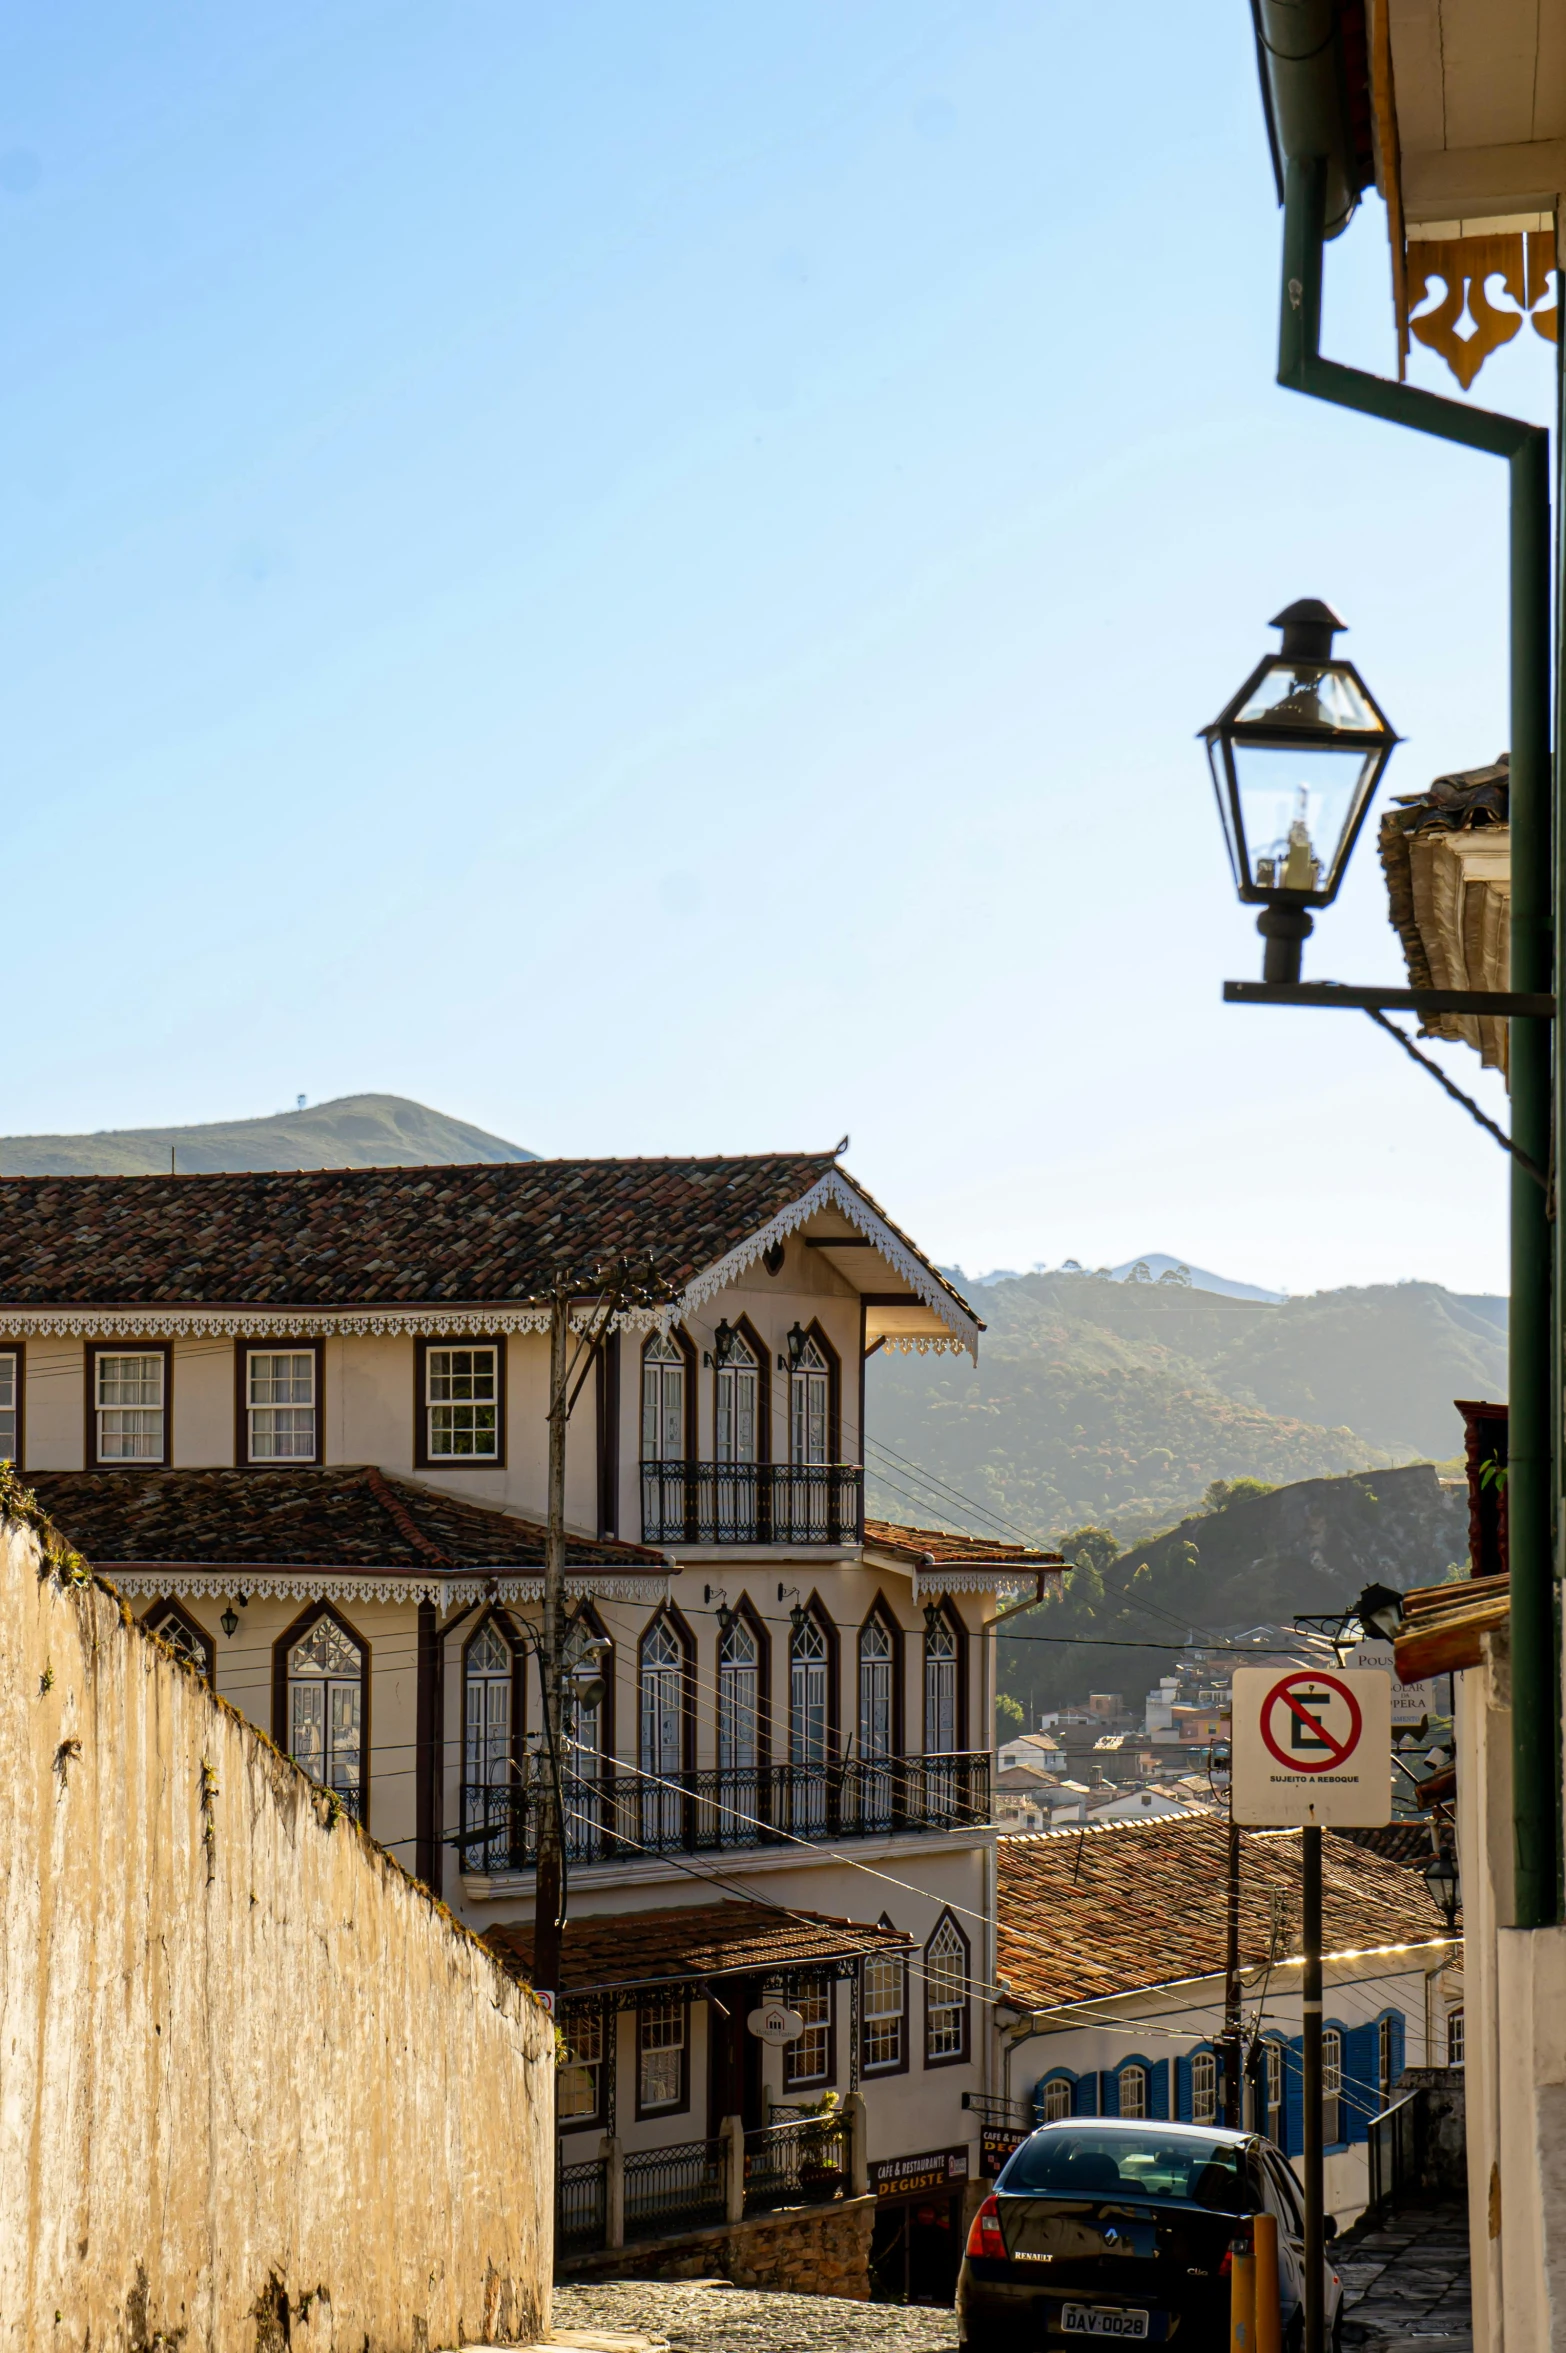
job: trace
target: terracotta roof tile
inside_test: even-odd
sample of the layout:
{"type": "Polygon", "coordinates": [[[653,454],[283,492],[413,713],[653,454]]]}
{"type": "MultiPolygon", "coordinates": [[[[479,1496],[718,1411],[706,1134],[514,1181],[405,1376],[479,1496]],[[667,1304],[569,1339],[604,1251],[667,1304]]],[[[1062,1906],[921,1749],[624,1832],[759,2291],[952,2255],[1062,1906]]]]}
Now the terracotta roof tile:
{"type": "MultiPolygon", "coordinates": [[[[32,1474],[27,1483],[58,1528],[105,1572],[138,1563],[426,1570],[432,1567],[510,1569],[542,1566],[545,1530],[539,1525],[367,1467],[299,1467],[284,1469],[116,1469],[32,1474]]],[[[645,1547],[573,1536],[568,1541],[567,1568],[664,1571],[663,1555],[645,1547]]]]}
{"type": "Polygon", "coordinates": [[[616,1256],[654,1256],[660,1278],[677,1290],[801,1196],[838,1164],[831,1154],[773,1154],[699,1159],[545,1160],[508,1164],[130,1177],[0,1177],[0,1301],[29,1306],[189,1304],[325,1306],[534,1300],[546,1295],[555,1267],[582,1268],[616,1256]]]}
{"type": "Polygon", "coordinates": [[[987,1567],[1015,1566],[1030,1571],[1046,1568],[1065,1568],[1064,1556],[1010,1540],[997,1540],[868,1519],[864,1523],[865,1542],[920,1564],[928,1556],[941,1566],[973,1565],[987,1567]]]}
{"type": "Polygon", "coordinates": [[[1461,1578],[1440,1586],[1412,1590],[1403,1596],[1404,1621],[1393,1648],[1398,1680],[1406,1684],[1434,1675],[1475,1667],[1481,1662],[1483,1636],[1509,1624],[1510,1595],[1507,1575],[1461,1578]]]}
{"type": "MultiPolygon", "coordinates": [[[[738,1900],[652,1911],[573,1916],[564,1927],[560,1992],[568,1994],[625,1987],[652,1986],[827,1964],[883,1949],[906,1950],[910,1940],[904,1931],[850,1922],[812,1912],[782,1912],[769,1905],[738,1900]]],[[[483,1940],[507,1969],[530,1983],[533,1927],[518,1921],[490,1929],[483,1940]]]]}
{"type": "MultiPolygon", "coordinates": [[[[1223,1970],[1225,1946],[1227,1823],[1214,1813],[1002,1837],[998,1843],[998,1971],[1016,1997],[1039,2009],[1123,1993],[1223,1970]]],[[[1409,1868],[1328,1831],[1323,1838],[1323,1935],[1327,1952],[1426,1942],[1444,1933],[1421,1876],[1409,1868]]],[[[1265,1962],[1269,1949],[1274,1891],[1285,1898],[1290,1954],[1299,1951],[1302,1839],[1298,1832],[1241,1832],[1241,1955],[1246,1966],[1265,1962]]]]}

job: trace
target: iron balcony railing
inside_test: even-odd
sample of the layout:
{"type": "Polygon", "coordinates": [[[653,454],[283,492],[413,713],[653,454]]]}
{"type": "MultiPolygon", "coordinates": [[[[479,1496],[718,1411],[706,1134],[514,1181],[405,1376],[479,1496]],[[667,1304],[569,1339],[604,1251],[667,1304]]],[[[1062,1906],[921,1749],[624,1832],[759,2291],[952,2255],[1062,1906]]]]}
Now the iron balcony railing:
{"type": "MultiPolygon", "coordinates": [[[[718,1852],[786,1845],[801,1840],[824,1842],[983,1827],[990,1823],[990,1760],[988,1752],[705,1770],[652,1777],[643,1774],[563,1775],[568,1859],[579,1865],[664,1854],[718,1852]]],[[[455,1842],[469,1872],[518,1871],[534,1866],[543,1793],[536,1782],[462,1785],[462,1829],[455,1842]]]]}
{"type": "Polygon", "coordinates": [[[803,2116],[745,2133],[744,2202],[746,2214],[790,2206],[819,2203],[848,2195],[852,2177],[851,2127],[846,2116],[803,2116]]]}
{"type": "Polygon", "coordinates": [[[1416,2137],[1418,2094],[1406,2096],[1369,2121],[1368,2134],[1369,2209],[1376,2215],[1400,2205],[1417,2172],[1416,2137]]]}
{"type": "Polygon", "coordinates": [[[557,2171],[556,2249],[558,2258],[593,2252],[605,2247],[607,2219],[607,2162],[601,2158],[561,2167],[557,2171]]]}
{"type": "Polygon", "coordinates": [[[642,1463],[642,1540],[649,1543],[750,1544],[848,1544],[860,1541],[863,1527],[862,1467],[853,1464],[773,1465],[666,1461],[642,1463]]]}
{"type": "Polygon", "coordinates": [[[717,2139],[706,2139],[624,2156],[624,2228],[627,2241],[671,2234],[724,2220],[726,2204],[723,2142],[717,2139]]]}

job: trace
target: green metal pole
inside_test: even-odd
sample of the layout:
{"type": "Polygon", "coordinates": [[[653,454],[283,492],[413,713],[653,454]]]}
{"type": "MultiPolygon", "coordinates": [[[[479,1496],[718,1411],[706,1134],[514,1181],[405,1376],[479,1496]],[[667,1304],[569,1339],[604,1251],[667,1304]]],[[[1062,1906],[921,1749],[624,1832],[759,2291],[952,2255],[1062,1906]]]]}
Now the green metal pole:
{"type": "MultiPolygon", "coordinates": [[[[1550,688],[1549,439],[1547,430],[1377,377],[1320,357],[1325,165],[1313,156],[1288,161],[1278,381],[1289,388],[1508,460],[1510,475],[1511,989],[1549,991],[1554,981],[1550,688]]],[[[1556,1654],[1554,1395],[1561,1334],[1554,1317],[1553,1204],[1514,1160],[1511,1181],[1511,1287],[1507,1509],[1511,1603],[1515,1926],[1532,1927],[1555,1922],[1560,1868],[1560,1739],[1556,1654]]],[[[1541,1166],[1551,1165],[1552,1028],[1540,1020],[1514,1019],[1509,1026],[1513,1139],[1541,1166]]]]}

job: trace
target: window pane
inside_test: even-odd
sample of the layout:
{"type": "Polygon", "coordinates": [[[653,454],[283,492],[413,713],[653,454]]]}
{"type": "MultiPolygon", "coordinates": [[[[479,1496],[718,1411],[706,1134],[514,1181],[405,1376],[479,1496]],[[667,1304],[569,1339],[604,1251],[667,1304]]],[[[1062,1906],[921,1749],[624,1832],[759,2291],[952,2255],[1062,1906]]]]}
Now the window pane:
{"type": "Polygon", "coordinates": [[[805,2020],[805,2032],[799,2040],[785,2047],[785,2083],[791,2087],[825,2080],[828,2073],[830,2050],[831,1990],[827,1984],[795,1988],[790,2004],[805,2020]]]}
{"type": "Polygon", "coordinates": [[[163,1416],[161,1411],[131,1411],[117,1408],[100,1411],[98,1415],[98,1452],[100,1460],[161,1460],[163,1452],[163,1416]]]}
{"type": "Polygon", "coordinates": [[[160,1353],[134,1355],[100,1355],[96,1360],[97,1402],[100,1407],[135,1407],[161,1408],[163,1401],[164,1359],[160,1353]]]}
{"type": "Polygon", "coordinates": [[[251,1461],[312,1460],[316,1450],[315,1436],[316,1422],[313,1407],[252,1409],[249,1415],[249,1448],[251,1461]]]}
{"type": "Polygon", "coordinates": [[[362,1657],[359,1648],[333,1619],[324,1616],[294,1645],[289,1657],[289,1674],[346,1675],[358,1678],[362,1657]]]}
{"type": "Polygon", "coordinates": [[[426,1358],[429,1403],[492,1401],[496,1400],[496,1351],[492,1346],[474,1349],[429,1349],[426,1358]]]}
{"type": "Polygon", "coordinates": [[[314,1402],[314,1378],[315,1358],[312,1351],[285,1354],[253,1353],[249,1356],[251,1406],[312,1406],[314,1402]]]}
{"type": "Polygon", "coordinates": [[[1145,2118],[1147,2111],[1147,2079],[1145,2071],[1139,2066],[1132,2065],[1122,2069],[1119,2080],[1119,2104],[1121,2116],[1133,2119],[1145,2118]]]}
{"type": "Polygon", "coordinates": [[[0,1353],[0,1411],[13,1410],[17,1402],[17,1356],[13,1353],[0,1353]]]}
{"type": "Polygon", "coordinates": [[[1050,2080],[1044,2086],[1042,2106],[1044,2123],[1068,2120],[1072,2113],[1072,2086],[1066,2079],[1057,2077],[1050,2080]]]}

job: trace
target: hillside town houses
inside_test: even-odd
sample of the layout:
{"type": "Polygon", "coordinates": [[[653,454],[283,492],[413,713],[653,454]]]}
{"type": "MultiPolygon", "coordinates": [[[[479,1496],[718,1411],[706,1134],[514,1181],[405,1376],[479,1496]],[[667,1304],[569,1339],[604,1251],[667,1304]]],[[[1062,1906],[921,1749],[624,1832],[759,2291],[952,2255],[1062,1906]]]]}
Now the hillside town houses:
{"type": "Polygon", "coordinates": [[[978,2112],[991,2089],[995,1903],[989,1743],[996,1606],[1040,1594],[1061,1564],[1030,1548],[865,1519],[862,1488],[864,1364],[878,1347],[976,1351],[981,1327],[968,1305],[829,1154],[150,1178],[22,1179],[0,1243],[0,1346],[10,1451],[43,1509],[161,1636],[525,1978],[529,1976],[541,1764],[537,1632],[544,1541],[548,1298],[555,1268],[632,1255],[656,1267],[663,1300],[618,1313],[582,1388],[567,1447],[567,1579],[573,1647],[602,1646],[603,1700],[570,1712],[564,1800],[569,1897],[559,1988],[563,2253],[724,2217],[723,2135],[808,2120],[828,2188],[876,2192],[880,2242],[903,2245],[912,2208],[934,2213],[952,2277],[964,2197],[979,2173],[978,2112]],[[777,2048],[746,2029],[765,2001],[785,2002],[804,2030],[777,2048]]]}

